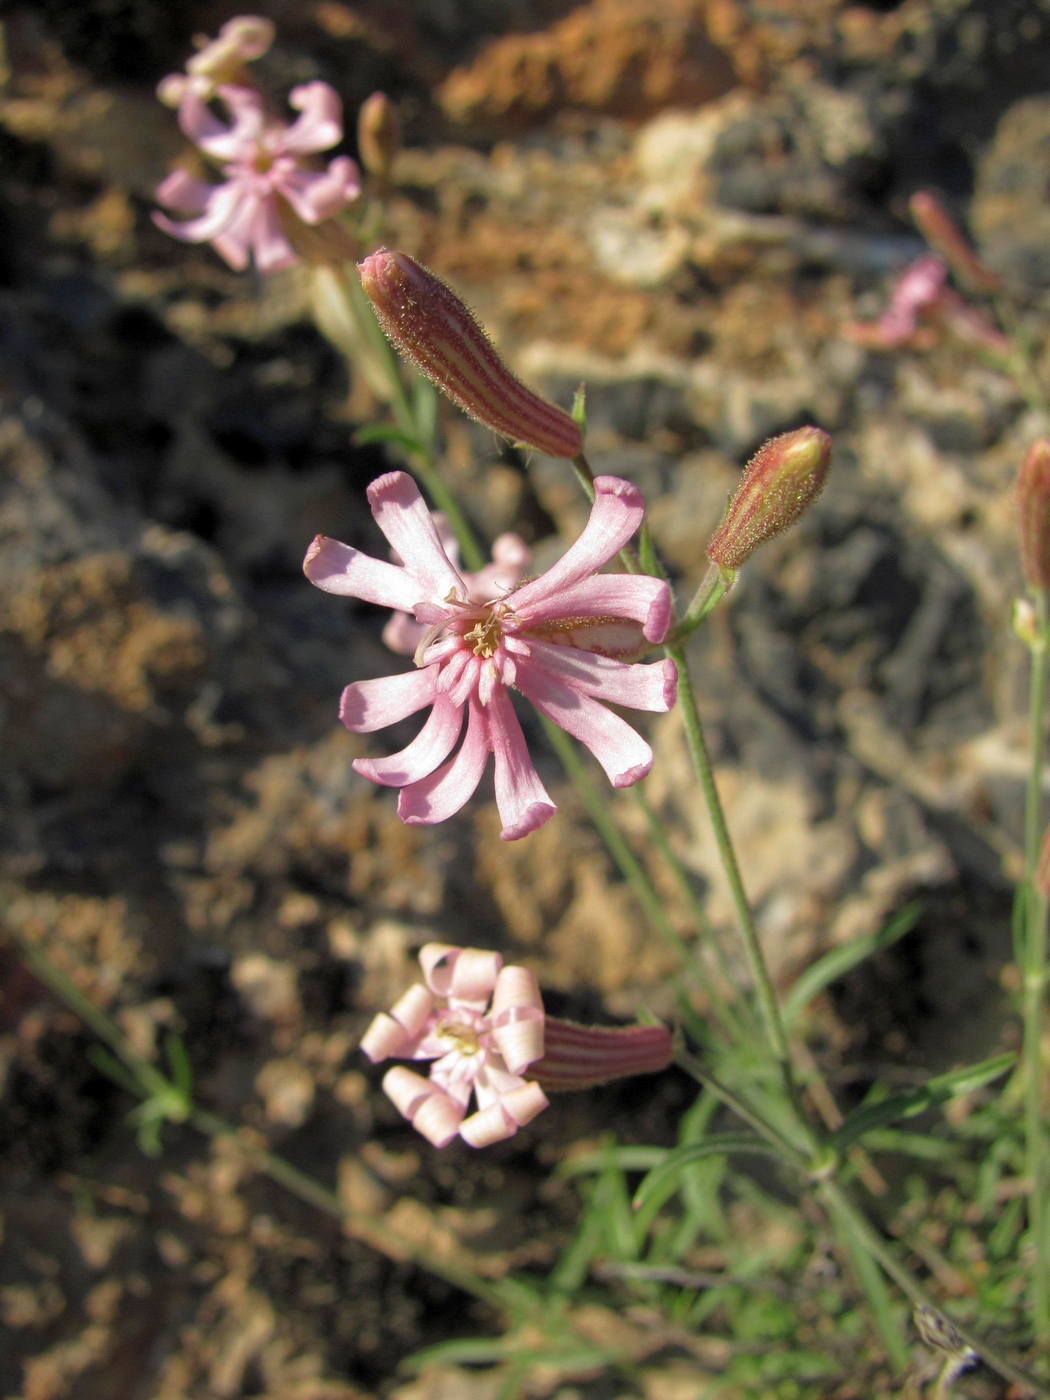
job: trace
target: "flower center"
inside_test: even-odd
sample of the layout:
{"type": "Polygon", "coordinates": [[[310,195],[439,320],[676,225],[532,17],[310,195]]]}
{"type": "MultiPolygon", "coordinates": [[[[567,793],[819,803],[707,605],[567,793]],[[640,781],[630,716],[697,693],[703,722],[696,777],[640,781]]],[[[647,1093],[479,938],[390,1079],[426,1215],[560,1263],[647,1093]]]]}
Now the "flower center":
{"type": "Polygon", "coordinates": [[[506,609],[502,604],[489,605],[490,610],[477,622],[473,628],[464,634],[464,641],[471,644],[475,655],[487,659],[493,655],[502,641],[503,633],[501,622],[506,609]]]}
{"type": "Polygon", "coordinates": [[[480,1034],[475,1027],[451,1020],[443,1020],[438,1024],[436,1033],[443,1040],[451,1042],[451,1047],[458,1051],[461,1055],[470,1056],[477,1054],[481,1048],[480,1034]]]}

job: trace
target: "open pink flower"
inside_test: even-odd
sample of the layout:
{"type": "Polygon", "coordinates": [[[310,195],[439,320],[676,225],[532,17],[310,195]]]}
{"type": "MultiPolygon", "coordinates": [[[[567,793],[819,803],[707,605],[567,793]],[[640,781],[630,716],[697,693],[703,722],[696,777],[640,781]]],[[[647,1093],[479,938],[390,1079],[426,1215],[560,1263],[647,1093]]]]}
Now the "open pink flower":
{"type": "Polygon", "coordinates": [[[336,92],[324,82],[311,82],[292,90],[288,103],[302,115],[290,126],[268,119],[261,95],[252,89],[223,85],[216,93],[231,115],[230,125],[223,124],[193,87],[186,90],[179,104],[179,122],[186,136],[208,156],[220,163],[225,182],[213,187],[181,169],[174,170],[155,191],[157,200],[175,213],[196,216],[179,223],[156,211],[153,219],[164,231],[185,242],[209,242],[231,267],[241,271],[252,258],[261,273],[273,272],[299,261],[290,232],[296,221],[312,227],[333,217],[360,194],[357,164],[347,157],[335,157],[324,170],[310,169],[303,158],[332,147],[342,137],[342,105],[336,92]]]}
{"type": "Polygon", "coordinates": [[[457,1134],[476,1148],[510,1137],[549,1104],[540,1086],[523,1078],[521,1073],[544,1053],[544,1013],[534,976],[524,967],[504,966],[500,954],[477,949],[462,949],[430,943],[421,950],[420,959],[426,985],[416,984],[400,997],[390,1013],[376,1015],[360,1044],[373,1063],[393,1057],[433,1061],[428,1079],[400,1065],[388,1070],[382,1086],[401,1113],[436,1147],[445,1147],[457,1134]],[[477,1098],[478,1111],[465,1116],[472,1094],[477,1098]]]}
{"type": "Polygon", "coordinates": [[[402,564],[385,563],[326,536],[315,537],[303,563],[307,578],[322,589],[412,614],[426,629],[415,651],[417,670],[346,686],[339,716],[351,732],[371,733],[430,706],[430,715],[412,744],[389,759],[356,759],[354,769],[376,783],[401,789],[397,813],[408,824],[434,824],[458,812],[476,790],[491,753],[494,763],[495,794],[505,840],[519,839],[547,821],[556,810],[534,767],[507,691],[513,687],[592,752],[615,787],[627,787],[647,775],[652,764],[652,749],[609,705],[666,713],[675,700],[676,672],[671,660],[639,665],[620,659],[664,638],[670,621],[670,594],[666,582],[645,575],[597,573],[639,529],[645,509],[640,492],[630,483],[608,475],[595,479],[595,500],[585,530],[560,561],[538,577],[493,600],[478,603],[445,552],[432,517],[411,477],[396,471],[374,481],[367,492],[374,517],[402,564]]]}

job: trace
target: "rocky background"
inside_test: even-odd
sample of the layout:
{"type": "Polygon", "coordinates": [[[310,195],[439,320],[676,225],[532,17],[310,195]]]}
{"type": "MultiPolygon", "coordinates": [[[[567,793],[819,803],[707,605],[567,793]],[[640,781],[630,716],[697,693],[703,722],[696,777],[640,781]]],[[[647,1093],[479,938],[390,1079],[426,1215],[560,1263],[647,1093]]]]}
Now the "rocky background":
{"type": "MultiPolygon", "coordinates": [[[[922,898],[916,930],[828,997],[809,1033],[844,1105],[878,1076],[901,1083],[1013,1043],[1004,973],[1026,761],[1023,651],[1008,633],[1009,604],[1020,588],[1011,486],[1026,445],[1050,426],[1037,392],[938,328],[894,353],[864,345],[851,328],[884,310],[894,278],[923,248],[905,207],[915,189],[935,189],[977,242],[1041,367],[1050,292],[1050,4],[1045,0],[659,0],[363,0],[276,0],[256,6],[280,26],[267,71],[276,87],[323,77],[353,111],[377,87],[394,97],[406,126],[389,240],[424,259],[466,295],[518,370],[564,404],[587,381],[592,464],[639,483],[681,598],[704,573],[703,549],[742,462],[768,434],[813,421],[835,435],[833,481],[793,533],[766,548],[693,646],[695,670],[729,812],[773,967],[784,984],[816,955],[922,898]]],[[[429,938],[499,947],[535,968],[555,1010],[594,1021],[673,1012],[670,955],[647,928],[551,757],[540,766],[562,812],[522,844],[503,845],[487,798],[434,831],[401,827],[390,795],[355,778],[349,764],[369,743],[338,728],[335,702],[346,681],[391,670],[374,611],[320,595],[299,573],[304,547],[317,530],[377,550],[363,490],[389,459],[351,440],[375,406],[311,323],[302,279],[237,277],[208,249],[176,244],[150,224],[151,191],[184,146],[152,88],[237,7],[152,0],[39,0],[5,9],[0,98],[0,831],[3,928],[38,947],[150,1054],[172,1029],[185,1040],[199,1102],[249,1128],[356,1207],[469,1256],[487,1274],[550,1267],[577,1207],[552,1167],[612,1127],[625,1142],[669,1143],[691,1090],[676,1076],[559,1101],[533,1130],[479,1158],[462,1146],[434,1154],[398,1119],[354,1049],[364,1024],[412,979],[414,950],[429,938]]],[[[170,1128],[157,1160],[138,1151],[128,1097],[87,1056],[93,1039],[27,970],[12,939],[0,944],[1,1393],[31,1400],[266,1396],[282,1400],[494,1394],[484,1373],[406,1382],[397,1362],[422,1344],[486,1331],[487,1315],[446,1285],[342,1237],[337,1225],[246,1170],[236,1154],[170,1128]]],[[[566,464],[521,456],[449,411],[446,471],[484,535],[519,529],[545,560],[585,516],[566,464]]],[[[673,714],[650,727],[659,760],[646,786],[719,926],[732,920],[673,714]]],[[[698,1395],[696,1355],[685,1375],[651,1358],[638,1382],[551,1376],[530,1394],[698,1395]]],[[[841,1396],[883,1394],[843,1341],[841,1396]]],[[[615,806],[644,849],[644,819],[627,793],[615,806]]],[[[688,930],[674,887],[665,885],[670,916],[688,930]]],[[[639,1359],[659,1344],[638,1328],[639,1359]]]]}

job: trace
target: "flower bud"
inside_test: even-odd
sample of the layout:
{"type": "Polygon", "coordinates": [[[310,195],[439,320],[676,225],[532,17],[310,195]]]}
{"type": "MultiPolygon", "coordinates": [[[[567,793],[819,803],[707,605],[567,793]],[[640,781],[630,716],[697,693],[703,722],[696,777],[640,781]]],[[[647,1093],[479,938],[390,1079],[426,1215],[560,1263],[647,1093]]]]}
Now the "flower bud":
{"type": "Polygon", "coordinates": [[[724,574],[735,571],[747,560],[757,547],[793,524],[819,494],[825,483],[830,462],[831,440],[828,434],[815,427],[804,427],[772,438],[762,446],[745,468],[742,480],[730,503],[722,522],[706,549],[708,557],[724,574]]]}
{"type": "Polygon", "coordinates": [[[358,147],[361,163],[366,171],[375,176],[383,185],[389,181],[394,161],[401,147],[401,125],[396,109],[385,93],[378,91],[371,94],[363,103],[358,113],[358,147]]]}
{"type": "Polygon", "coordinates": [[[1025,580],[1032,589],[1050,589],[1050,440],[1043,438],[1033,443],[1023,460],[1017,483],[1018,516],[1021,558],[1025,580]]]}
{"type": "Polygon", "coordinates": [[[533,393],[510,372],[467,307],[447,285],[406,254],[381,248],[358,265],[361,281],[383,329],[392,343],[466,413],[501,435],[555,457],[574,458],[583,451],[582,430],[567,413],[533,393]]]}
{"type": "Polygon", "coordinates": [[[1034,872],[1033,881],[1036,891],[1042,898],[1050,900],[1050,827],[1044,834],[1036,867],[1034,872]]]}

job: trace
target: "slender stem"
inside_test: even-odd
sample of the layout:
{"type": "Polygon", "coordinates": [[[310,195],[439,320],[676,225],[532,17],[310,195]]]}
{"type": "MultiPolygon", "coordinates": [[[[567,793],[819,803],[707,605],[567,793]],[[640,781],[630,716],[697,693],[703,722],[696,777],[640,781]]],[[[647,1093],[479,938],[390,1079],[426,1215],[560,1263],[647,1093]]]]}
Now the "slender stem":
{"type": "Polygon", "coordinates": [[[773,1123],[749,1104],[724,1082],[710,1072],[698,1058],[682,1047],[675,1052],[674,1062],[695,1081],[714,1095],[776,1149],[786,1164],[808,1177],[810,1165],[808,1155],[797,1146],[773,1123]]]}
{"type": "Polygon", "coordinates": [[[339,1220],[348,1235],[393,1260],[406,1259],[501,1312],[506,1309],[506,1301],[497,1287],[448,1259],[434,1254],[375,1217],[365,1219],[345,1206],[337,1194],[297,1168],[285,1158],[253,1143],[249,1135],[225,1120],[205,1110],[193,1107],[188,1120],[190,1125],[206,1136],[234,1140],[251,1165],[307,1204],[339,1220]]]}
{"type": "MultiPolygon", "coordinates": [[[[726,993],[731,993],[734,988],[734,976],[724,947],[718,934],[709,921],[703,904],[698,897],[686,870],[670,842],[666,828],[649,801],[642,784],[636,784],[632,790],[636,802],[644,816],[653,842],[672,874],[692,917],[701,946],[712,950],[726,993]]],[[[716,1012],[736,1040],[740,1040],[754,1032],[750,1006],[724,996],[717,1001],[716,1012]],[[745,1031],[742,1027],[740,1017],[741,1010],[749,1024],[745,1031]]]]}
{"type": "Polygon", "coordinates": [[[695,692],[691,681],[684,649],[679,643],[664,648],[678,668],[679,699],[682,709],[690,758],[707,807],[720,857],[728,881],[768,1043],[779,1068],[790,1101],[795,1108],[801,1125],[806,1124],[792,1070],[786,1034],[772,982],[755,925],[709,757],[695,692]]]}
{"type": "MultiPolygon", "coordinates": [[[[227,1137],[241,1144],[253,1165],[305,1202],[340,1220],[348,1234],[394,1260],[408,1260],[497,1309],[506,1309],[498,1287],[374,1219],[365,1219],[348,1209],[335,1194],[282,1157],[252,1143],[244,1131],[208,1111],[190,1104],[188,1112],[167,1115],[171,1121],[187,1122],[208,1137],[227,1137]]],[[[115,1053],[131,1072],[126,1087],[133,1087],[144,1097],[168,1094],[172,1103],[183,1102],[186,1093],[137,1053],[114,1020],[83,993],[68,976],[28,941],[14,935],[22,957],[35,974],[115,1053]]]]}
{"type": "Polygon", "coordinates": [[[419,476],[436,507],[443,512],[458,542],[463,560],[468,570],[477,571],[484,567],[485,558],[472,529],[435,464],[431,427],[421,422],[416,408],[405,387],[398,358],[385,337],[354,269],[347,268],[342,279],[348,311],[361,332],[362,339],[387,387],[390,410],[398,428],[419,446],[415,449],[404,447],[410,466],[419,476]]]}
{"type": "Polygon", "coordinates": [[[1043,1108],[1044,1079],[1044,1011],[1047,982],[1047,899],[1035,878],[1043,836],[1043,785],[1046,744],[1047,660],[1048,607],[1046,590],[1038,589],[1032,591],[1036,615],[1035,642],[1030,646],[1029,737],[1030,765],[1026,790],[1024,839],[1025,857],[1024,883],[1021,891],[1022,927],[1022,1000],[1025,1139],[1030,1241],[1032,1252],[1032,1313],[1035,1335],[1045,1342],[1050,1336],[1050,1143],[1043,1108]]]}
{"type": "Polygon", "coordinates": [[[671,632],[667,640],[669,644],[675,644],[689,636],[719,603],[732,585],[733,578],[727,578],[712,562],[686,611],[671,632]]]}
{"type": "MultiPolygon", "coordinates": [[[[901,1292],[917,1307],[929,1309],[938,1314],[943,1312],[906,1266],[899,1261],[893,1249],[873,1227],[862,1210],[836,1181],[828,1179],[816,1183],[816,1194],[823,1202],[832,1216],[838,1218],[863,1245],[901,1292]]],[[[1014,1384],[1030,1389],[1034,1395],[1047,1395],[1045,1388],[986,1341],[952,1318],[951,1322],[961,1341],[973,1349],[989,1367],[1014,1384]]]]}
{"type": "Polygon", "coordinates": [[[688,947],[669,919],[661,899],[645,870],[634,854],[611,814],[608,802],[592,783],[583,761],[568,735],[551,721],[543,720],[544,728],[549,741],[584,803],[592,822],[614,861],[657,933],[685,964],[691,955],[688,947]]]}

